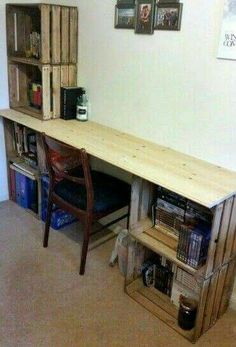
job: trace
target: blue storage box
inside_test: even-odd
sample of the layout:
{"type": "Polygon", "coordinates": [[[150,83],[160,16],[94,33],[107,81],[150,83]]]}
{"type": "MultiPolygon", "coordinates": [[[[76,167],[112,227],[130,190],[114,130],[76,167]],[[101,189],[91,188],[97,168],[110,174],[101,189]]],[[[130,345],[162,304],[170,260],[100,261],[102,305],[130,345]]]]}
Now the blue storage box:
{"type": "MultiPolygon", "coordinates": [[[[51,220],[51,227],[56,230],[58,230],[78,220],[73,216],[65,211],[59,208],[54,204],[53,205],[53,210],[51,220]]],[[[48,200],[49,182],[49,178],[46,174],[41,177],[41,192],[42,194],[41,199],[42,197],[41,204],[41,218],[44,223],[46,221],[47,211],[48,200]]]]}
{"type": "Polygon", "coordinates": [[[20,173],[16,171],[15,172],[15,176],[16,196],[16,201],[21,207],[25,208],[30,209],[36,213],[38,212],[38,208],[37,189],[37,182],[20,173]]]}

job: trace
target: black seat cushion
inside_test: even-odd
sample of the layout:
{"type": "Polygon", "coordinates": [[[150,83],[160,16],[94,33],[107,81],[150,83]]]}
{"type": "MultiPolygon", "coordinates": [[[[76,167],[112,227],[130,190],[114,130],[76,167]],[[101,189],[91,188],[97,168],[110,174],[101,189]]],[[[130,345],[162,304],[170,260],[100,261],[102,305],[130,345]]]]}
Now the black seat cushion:
{"type": "MultiPolygon", "coordinates": [[[[92,169],[91,174],[94,192],[94,213],[103,213],[121,208],[129,204],[130,200],[130,185],[116,178],[101,172],[96,171],[92,169]]],[[[54,187],[54,190],[57,195],[67,202],[83,210],[86,210],[87,200],[86,190],[85,186],[77,184],[69,180],[63,179],[54,187]]],[[[77,177],[81,177],[81,170],[77,170],[77,172],[73,171],[73,175],[77,177]]]]}

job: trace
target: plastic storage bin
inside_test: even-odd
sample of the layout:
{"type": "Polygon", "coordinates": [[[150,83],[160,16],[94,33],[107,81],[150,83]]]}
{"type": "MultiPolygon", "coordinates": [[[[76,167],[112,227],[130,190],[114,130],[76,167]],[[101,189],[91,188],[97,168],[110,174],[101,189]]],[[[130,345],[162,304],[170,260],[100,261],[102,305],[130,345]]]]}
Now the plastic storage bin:
{"type": "MultiPolygon", "coordinates": [[[[56,230],[58,230],[78,220],[73,216],[65,211],[61,209],[59,209],[54,203],[53,208],[53,210],[51,220],[51,227],[56,230]]],[[[43,175],[41,179],[42,206],[41,211],[41,218],[44,223],[46,221],[47,211],[48,198],[49,182],[49,178],[47,175],[43,175]]]]}

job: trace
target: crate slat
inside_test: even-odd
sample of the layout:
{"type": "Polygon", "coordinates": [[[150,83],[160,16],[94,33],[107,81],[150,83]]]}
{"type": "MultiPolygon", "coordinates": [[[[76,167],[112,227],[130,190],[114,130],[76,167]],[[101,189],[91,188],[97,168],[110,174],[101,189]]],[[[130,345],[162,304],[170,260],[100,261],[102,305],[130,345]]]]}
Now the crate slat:
{"type": "Polygon", "coordinates": [[[218,317],[222,316],[226,311],[229,305],[230,298],[233,290],[234,282],[236,271],[236,258],[229,263],[225,280],[224,287],[221,299],[220,308],[219,307],[218,317]]]}
{"type": "Polygon", "coordinates": [[[210,323],[211,325],[215,324],[216,320],[217,320],[218,314],[220,307],[223,291],[224,286],[226,277],[227,270],[228,268],[228,264],[224,265],[219,272],[218,283],[217,281],[217,286],[214,303],[211,317],[211,321],[210,323]]]}
{"type": "Polygon", "coordinates": [[[233,202],[234,198],[232,197],[229,199],[225,201],[222,218],[221,225],[219,232],[218,239],[215,256],[214,263],[214,269],[217,269],[222,264],[224,257],[224,252],[227,235],[229,227],[230,219],[232,211],[233,202]]]}
{"type": "Polygon", "coordinates": [[[217,244],[221,222],[223,210],[224,203],[221,203],[215,208],[213,221],[212,225],[211,236],[211,240],[209,245],[207,261],[206,270],[206,277],[209,277],[211,274],[213,270],[214,266],[214,261],[217,244]]]}
{"type": "Polygon", "coordinates": [[[41,62],[46,64],[50,63],[50,5],[43,4],[40,6],[41,12],[41,62]]]}
{"type": "Polygon", "coordinates": [[[225,250],[223,263],[227,263],[230,260],[231,256],[234,256],[233,245],[235,235],[236,227],[236,198],[234,195],[234,198],[230,220],[228,232],[225,246],[225,250]]]}
{"type": "MultiPolygon", "coordinates": [[[[61,10],[61,63],[69,63],[69,42],[70,38],[69,31],[69,18],[70,20],[69,12],[69,8],[67,7],[62,7],[61,10]]],[[[78,38],[73,38],[76,39],[78,38]]]]}
{"type": "Polygon", "coordinates": [[[52,53],[51,62],[53,64],[60,64],[61,60],[61,7],[56,5],[52,5],[51,10],[52,25],[51,26],[51,49],[52,53]]]}
{"type": "Polygon", "coordinates": [[[61,87],[64,87],[69,86],[69,70],[68,65],[62,65],[61,68],[61,87]]]}
{"type": "Polygon", "coordinates": [[[219,274],[217,271],[211,278],[210,282],[209,289],[206,302],[206,307],[204,315],[203,325],[202,332],[203,333],[209,329],[210,327],[211,319],[213,308],[215,297],[216,292],[217,284],[219,274]]]}
{"type": "Polygon", "coordinates": [[[69,86],[73,86],[71,87],[77,86],[77,65],[71,64],[68,67],[68,80],[69,86]]]}
{"type": "Polygon", "coordinates": [[[74,8],[70,8],[70,63],[77,63],[77,58],[78,36],[78,12],[77,8],[73,7],[74,8]]]}
{"type": "Polygon", "coordinates": [[[17,84],[18,78],[18,68],[16,64],[11,64],[11,62],[8,66],[8,72],[9,90],[9,98],[10,106],[13,107],[19,106],[19,97],[18,82],[17,84]]]}
{"type": "Polygon", "coordinates": [[[61,70],[60,66],[53,66],[52,71],[52,85],[53,91],[52,95],[53,101],[53,114],[52,112],[53,118],[60,118],[60,97],[61,79],[61,70]]]}
{"type": "Polygon", "coordinates": [[[198,308],[196,320],[194,336],[194,340],[197,340],[200,336],[201,335],[203,322],[205,309],[206,305],[207,297],[210,284],[210,279],[204,281],[202,287],[200,299],[198,304],[198,308]]]}
{"type": "Polygon", "coordinates": [[[51,81],[50,76],[51,68],[48,64],[48,66],[43,66],[42,69],[42,84],[43,102],[43,119],[46,120],[51,118],[51,81]]]}

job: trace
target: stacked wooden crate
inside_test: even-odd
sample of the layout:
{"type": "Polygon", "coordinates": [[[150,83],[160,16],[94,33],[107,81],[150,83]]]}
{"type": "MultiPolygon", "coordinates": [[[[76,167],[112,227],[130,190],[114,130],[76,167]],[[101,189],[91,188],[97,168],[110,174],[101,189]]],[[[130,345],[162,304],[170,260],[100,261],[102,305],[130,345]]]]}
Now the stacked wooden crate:
{"type": "Polygon", "coordinates": [[[78,11],[76,7],[71,7],[55,5],[39,4],[6,4],[7,40],[10,107],[38,118],[44,120],[60,117],[60,90],[61,86],[77,86],[77,58],[78,36],[78,11]],[[39,110],[29,105],[29,83],[34,80],[39,80],[42,87],[42,106],[39,110]],[[34,30],[40,34],[39,53],[37,57],[33,56],[30,47],[30,36],[34,30]]]}
{"type": "Polygon", "coordinates": [[[135,241],[147,251],[148,250],[165,257],[179,267],[193,276],[197,281],[200,287],[200,293],[195,327],[189,331],[185,331],[179,327],[177,322],[178,312],[177,308],[172,304],[168,297],[160,293],[155,293],[144,285],[137,270],[137,264],[144,262],[144,252],[137,252],[132,241],[129,248],[128,257],[128,264],[125,288],[127,293],[134,299],[177,331],[192,342],[194,342],[213,325],[214,325],[219,317],[227,310],[232,292],[236,270],[236,196],[234,195],[221,202],[214,204],[203,204],[212,211],[213,217],[211,231],[211,237],[206,264],[199,269],[195,269],[180,261],[176,256],[176,250],[167,242],[162,242],[161,238],[153,236],[160,230],[153,227],[153,223],[151,217],[151,207],[155,198],[155,185],[138,177],[133,180],[132,189],[130,227],[131,240],[135,241]],[[137,259],[140,254],[143,259],[137,259]]]}

